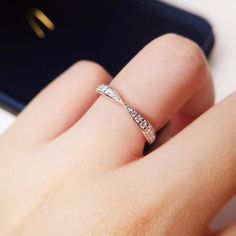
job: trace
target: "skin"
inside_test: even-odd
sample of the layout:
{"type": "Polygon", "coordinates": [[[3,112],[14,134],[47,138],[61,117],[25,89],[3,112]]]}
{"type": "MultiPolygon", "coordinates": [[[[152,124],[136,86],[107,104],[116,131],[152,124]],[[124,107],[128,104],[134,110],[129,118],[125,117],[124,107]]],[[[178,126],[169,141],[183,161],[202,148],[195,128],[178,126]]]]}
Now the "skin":
{"type": "Polygon", "coordinates": [[[110,236],[137,235],[168,235],[193,236],[214,234],[229,236],[236,234],[236,227],[232,226],[224,231],[216,233],[208,230],[209,224],[220,208],[236,193],[236,92],[220,103],[212,107],[214,100],[212,81],[206,60],[198,46],[189,40],[173,34],[168,34],[151,42],[111,81],[111,76],[100,66],[92,62],[84,61],[75,64],[39,94],[18,117],[16,121],[0,138],[0,235],[6,236],[19,235],[30,236],[55,235],[59,236],[78,235],[106,235],[110,236]],[[111,83],[133,107],[142,113],[154,126],[157,131],[162,129],[158,136],[158,142],[144,155],[145,139],[121,107],[102,96],[98,98],[95,88],[102,83],[111,83]]]}

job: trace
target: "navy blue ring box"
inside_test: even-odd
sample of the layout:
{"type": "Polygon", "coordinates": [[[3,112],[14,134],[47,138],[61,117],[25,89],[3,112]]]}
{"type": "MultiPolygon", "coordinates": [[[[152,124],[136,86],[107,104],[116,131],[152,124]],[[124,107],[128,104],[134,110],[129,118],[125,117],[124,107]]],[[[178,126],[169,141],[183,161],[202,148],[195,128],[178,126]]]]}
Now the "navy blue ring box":
{"type": "Polygon", "coordinates": [[[0,47],[0,102],[12,108],[18,112],[43,88],[67,68],[77,61],[83,59],[93,60],[104,66],[113,76],[117,74],[128,61],[145,45],[153,39],[166,33],[173,32],[187,37],[198,43],[207,56],[209,55],[214,42],[214,38],[211,25],[205,19],[159,1],[153,0],[86,0],[82,1],[78,0],[69,0],[65,1],[49,0],[45,1],[33,0],[3,0],[0,4],[1,9],[0,24],[1,28],[0,47]],[[29,25],[26,17],[29,11],[34,8],[41,10],[46,16],[52,20],[55,25],[55,30],[45,32],[45,39],[40,39],[35,33],[29,25]]]}

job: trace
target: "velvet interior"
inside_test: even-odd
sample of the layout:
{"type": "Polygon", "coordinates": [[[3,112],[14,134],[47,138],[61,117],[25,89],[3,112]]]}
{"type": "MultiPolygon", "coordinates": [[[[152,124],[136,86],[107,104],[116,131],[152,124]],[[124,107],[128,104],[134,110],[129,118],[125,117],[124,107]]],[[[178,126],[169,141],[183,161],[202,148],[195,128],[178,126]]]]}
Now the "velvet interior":
{"type": "Polygon", "coordinates": [[[186,36],[198,43],[207,56],[213,45],[214,39],[211,26],[207,21],[200,17],[155,0],[66,0],[20,0],[2,0],[0,4],[1,13],[0,18],[1,33],[0,42],[0,101],[8,105],[17,110],[21,110],[37,93],[58,75],[75,62],[82,59],[87,59],[95,61],[103,65],[114,77],[121,69],[143,46],[156,37],[169,32],[174,32],[186,36]],[[55,25],[55,31],[49,31],[39,22],[39,24],[45,32],[45,39],[38,38],[27,21],[27,16],[33,7],[39,9],[52,20],[55,25]]]}

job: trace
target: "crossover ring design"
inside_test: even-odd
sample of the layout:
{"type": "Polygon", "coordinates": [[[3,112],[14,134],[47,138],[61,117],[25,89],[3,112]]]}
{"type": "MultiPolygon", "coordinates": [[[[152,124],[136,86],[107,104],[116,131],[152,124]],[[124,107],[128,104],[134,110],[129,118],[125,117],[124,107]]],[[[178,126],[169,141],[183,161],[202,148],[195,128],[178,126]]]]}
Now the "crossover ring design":
{"type": "Polygon", "coordinates": [[[109,98],[115,102],[123,106],[130,116],[136,125],[143,134],[145,137],[148,143],[151,144],[156,141],[156,133],[153,127],[150,122],[146,119],[137,111],[129,105],[124,102],[124,101],[116,90],[109,85],[103,84],[96,89],[96,92],[109,98]]]}

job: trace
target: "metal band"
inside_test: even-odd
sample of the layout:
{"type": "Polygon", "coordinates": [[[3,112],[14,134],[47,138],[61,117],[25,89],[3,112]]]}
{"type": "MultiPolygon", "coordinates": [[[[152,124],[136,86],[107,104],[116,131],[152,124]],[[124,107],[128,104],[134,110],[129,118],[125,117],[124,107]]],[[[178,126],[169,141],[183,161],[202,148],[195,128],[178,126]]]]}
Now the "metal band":
{"type": "Polygon", "coordinates": [[[123,106],[130,116],[136,125],[143,134],[150,145],[151,144],[156,140],[156,134],[154,129],[150,122],[142,116],[142,115],[129,105],[125,103],[117,91],[109,85],[101,84],[96,90],[96,92],[102,95],[104,95],[106,96],[117,103],[123,106]]]}

